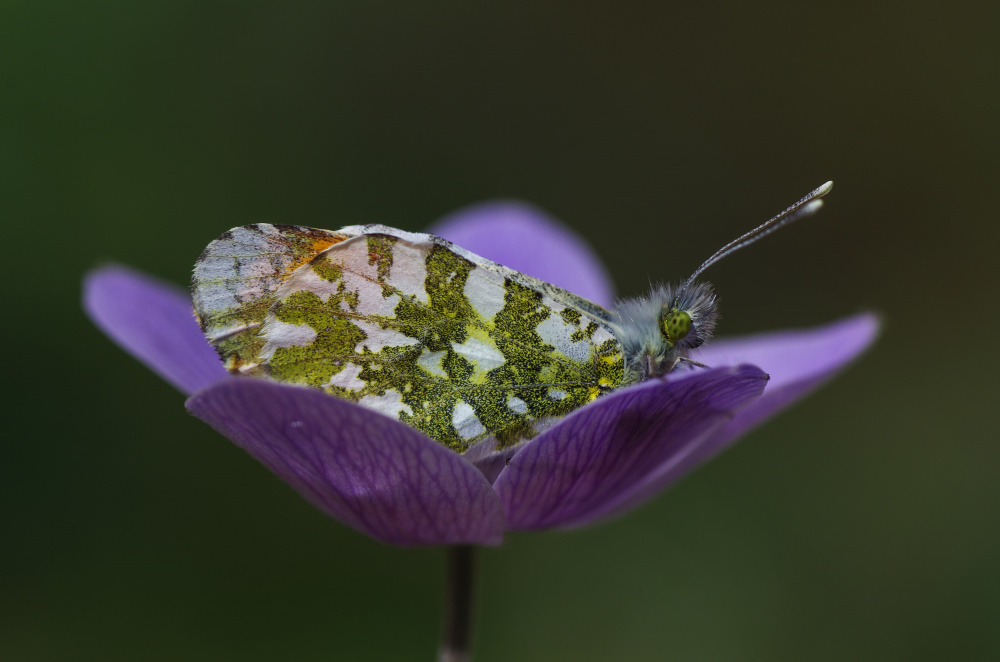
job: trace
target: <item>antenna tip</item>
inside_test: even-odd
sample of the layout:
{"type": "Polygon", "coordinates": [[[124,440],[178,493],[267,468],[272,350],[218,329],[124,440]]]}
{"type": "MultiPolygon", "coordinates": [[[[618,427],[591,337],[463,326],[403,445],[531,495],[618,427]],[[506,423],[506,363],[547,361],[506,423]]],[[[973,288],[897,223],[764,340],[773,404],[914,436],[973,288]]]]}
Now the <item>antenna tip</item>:
{"type": "Polygon", "coordinates": [[[833,185],[833,181],[828,181],[814,190],[810,197],[820,197],[826,195],[832,189],[833,185]]]}
{"type": "Polygon", "coordinates": [[[814,199],[809,202],[799,209],[799,217],[811,215],[817,212],[825,203],[819,199],[814,199]]]}

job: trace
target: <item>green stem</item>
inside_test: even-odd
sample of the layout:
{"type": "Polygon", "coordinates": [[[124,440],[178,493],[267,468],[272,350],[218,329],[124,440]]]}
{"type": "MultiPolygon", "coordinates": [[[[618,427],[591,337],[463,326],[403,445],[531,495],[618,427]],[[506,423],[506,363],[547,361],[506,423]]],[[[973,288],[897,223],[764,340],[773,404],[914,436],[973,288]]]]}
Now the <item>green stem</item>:
{"type": "Polygon", "coordinates": [[[472,629],[474,618],[473,607],[474,595],[475,547],[467,545],[449,547],[447,551],[444,618],[439,662],[468,662],[471,658],[471,649],[472,629]]]}

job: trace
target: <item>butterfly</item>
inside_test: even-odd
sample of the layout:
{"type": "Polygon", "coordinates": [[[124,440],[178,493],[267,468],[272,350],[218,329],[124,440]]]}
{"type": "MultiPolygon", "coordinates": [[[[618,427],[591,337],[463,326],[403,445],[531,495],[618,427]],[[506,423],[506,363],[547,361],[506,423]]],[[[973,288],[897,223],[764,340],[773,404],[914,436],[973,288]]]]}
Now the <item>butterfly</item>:
{"type": "Polygon", "coordinates": [[[435,235],[414,233],[380,225],[354,225],[334,231],[299,226],[258,223],[228,230],[207,246],[195,265],[192,286],[195,314],[204,333],[230,372],[316,388],[399,420],[460,453],[483,441],[498,451],[531,438],[563,416],[605,394],[651,378],[661,377],[682,366],[699,366],[688,354],[713,336],[718,306],[710,284],[695,281],[713,263],[791,222],[815,212],[833,183],[828,182],[773,218],[721,248],[680,285],[654,287],[647,296],[623,300],[610,310],[561,288],[488,260],[435,235]]]}

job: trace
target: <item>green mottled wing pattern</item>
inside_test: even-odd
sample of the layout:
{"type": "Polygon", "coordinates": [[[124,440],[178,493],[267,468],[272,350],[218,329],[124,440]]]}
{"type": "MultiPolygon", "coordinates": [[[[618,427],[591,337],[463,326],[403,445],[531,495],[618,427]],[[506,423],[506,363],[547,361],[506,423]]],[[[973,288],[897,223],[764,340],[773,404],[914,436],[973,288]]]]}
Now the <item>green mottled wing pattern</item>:
{"type": "MultiPolygon", "coordinates": [[[[240,356],[238,371],[318,388],[397,418],[460,452],[489,437],[499,449],[535,435],[537,430],[622,383],[624,364],[621,347],[610,329],[606,311],[565,291],[481,258],[431,235],[409,233],[382,226],[352,226],[331,234],[344,238],[281,275],[276,286],[266,294],[266,312],[259,326],[241,333],[237,349],[229,336],[215,342],[229,365],[227,353],[240,356]]],[[[264,306],[251,296],[251,305],[264,306]]]]}

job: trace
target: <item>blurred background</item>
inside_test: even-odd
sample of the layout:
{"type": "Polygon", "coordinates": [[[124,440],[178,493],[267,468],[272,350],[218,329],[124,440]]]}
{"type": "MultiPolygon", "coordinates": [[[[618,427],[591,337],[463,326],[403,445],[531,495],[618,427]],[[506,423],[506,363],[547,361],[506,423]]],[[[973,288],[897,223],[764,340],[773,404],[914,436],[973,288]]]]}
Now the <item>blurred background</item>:
{"type": "Polygon", "coordinates": [[[698,3],[487,2],[29,1],[0,2],[0,182],[4,235],[5,434],[0,449],[0,658],[6,660],[433,659],[438,640],[443,553],[386,548],[324,517],[246,455],[183,410],[183,397],[104,337],[83,315],[79,302],[81,276],[104,261],[122,262],[183,286],[201,249],[224,229],[258,220],[330,227],[374,221],[416,231],[461,206],[498,197],[530,201],[576,229],[602,255],[621,295],[641,294],[651,280],[680,280],[716,248],[782,209],[828,178],[837,183],[822,213],[720,263],[708,274],[722,298],[721,336],[815,325],[868,309],[884,314],[885,331],[874,349],[832,383],[648,505],[610,524],[576,532],[514,535],[482,555],[476,660],[1000,660],[1000,497],[996,362],[999,227],[994,190],[999,171],[998,4],[773,2],[719,9],[698,3]]]}

